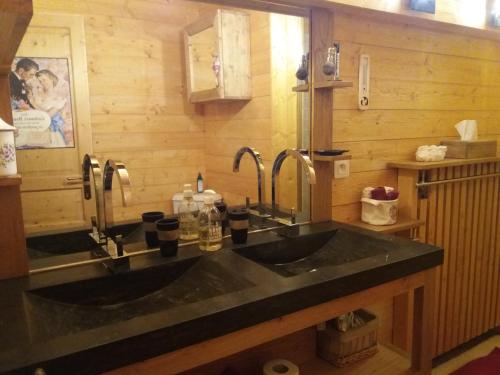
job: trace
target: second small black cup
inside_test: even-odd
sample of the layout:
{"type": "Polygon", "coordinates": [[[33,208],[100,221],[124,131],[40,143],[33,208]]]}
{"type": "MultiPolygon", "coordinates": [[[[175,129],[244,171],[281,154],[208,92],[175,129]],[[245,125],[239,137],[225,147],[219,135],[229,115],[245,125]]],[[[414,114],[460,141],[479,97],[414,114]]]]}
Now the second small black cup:
{"type": "Polygon", "coordinates": [[[177,254],[178,247],[179,229],[179,221],[175,217],[170,219],[161,219],[156,222],[157,233],[159,241],[160,247],[161,255],[165,257],[174,256],[177,254]]]}
{"type": "Polygon", "coordinates": [[[249,222],[249,211],[245,208],[240,208],[236,209],[232,209],[228,211],[229,220],[229,224],[231,229],[231,237],[234,244],[241,244],[246,243],[248,234],[249,222]]]}
{"type": "Polygon", "coordinates": [[[222,201],[221,201],[213,203],[218,210],[220,214],[221,220],[222,229],[222,233],[223,235],[225,234],[225,230],[228,225],[227,204],[222,201]]]}
{"type": "Polygon", "coordinates": [[[148,247],[158,247],[159,241],[157,236],[156,221],[164,218],[164,212],[146,212],[142,214],[143,225],[145,234],[145,239],[148,247]]]}

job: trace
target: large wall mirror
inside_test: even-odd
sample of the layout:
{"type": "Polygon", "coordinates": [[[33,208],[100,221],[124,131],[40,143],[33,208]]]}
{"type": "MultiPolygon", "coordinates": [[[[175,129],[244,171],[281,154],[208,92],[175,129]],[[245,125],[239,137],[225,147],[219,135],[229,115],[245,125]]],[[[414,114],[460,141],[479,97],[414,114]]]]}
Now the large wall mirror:
{"type": "MultiPolygon", "coordinates": [[[[85,200],[81,170],[84,154],[93,154],[103,169],[107,159],[122,162],[129,173],[131,198],[126,206],[122,204],[117,176],[113,185],[113,224],[126,227],[125,234],[133,233],[141,219],[141,212],[162,211],[172,215],[174,196],[182,191],[184,184],[189,183],[195,188],[198,174],[203,176],[205,189],[213,189],[229,205],[244,205],[248,197],[252,205],[258,201],[256,165],[250,155],[243,155],[238,173],[233,172],[234,157],[240,148],[246,146],[256,149],[262,156],[266,172],[265,205],[271,205],[271,171],[276,156],[285,149],[308,149],[310,140],[310,100],[308,92],[295,92],[291,89],[301,83],[294,77],[303,55],[309,51],[309,20],[305,17],[244,9],[230,9],[208,3],[174,0],[156,5],[149,12],[117,3],[100,13],[64,14],[65,10],[36,7],[33,20],[23,40],[12,68],[12,75],[22,82],[22,97],[16,98],[14,116],[22,128],[18,144],[19,170],[23,177],[22,194],[23,211],[31,268],[42,268],[97,257],[99,253],[88,235],[96,208],[95,198],[85,200]],[[219,100],[190,103],[186,88],[186,74],[189,64],[185,57],[184,31],[191,25],[204,19],[212,19],[220,8],[247,14],[249,22],[249,53],[244,57],[248,60],[251,94],[249,99],[219,100]],[[29,127],[30,115],[48,115],[47,127],[29,127]]],[[[284,212],[297,211],[297,221],[309,221],[310,188],[302,167],[293,157],[285,159],[279,175],[279,209],[284,212]]],[[[214,69],[213,51],[196,61],[196,70],[211,75],[214,69]]],[[[217,33],[210,28],[194,39],[199,53],[217,33]]],[[[197,86],[210,88],[216,80],[194,80],[197,86]]]]}

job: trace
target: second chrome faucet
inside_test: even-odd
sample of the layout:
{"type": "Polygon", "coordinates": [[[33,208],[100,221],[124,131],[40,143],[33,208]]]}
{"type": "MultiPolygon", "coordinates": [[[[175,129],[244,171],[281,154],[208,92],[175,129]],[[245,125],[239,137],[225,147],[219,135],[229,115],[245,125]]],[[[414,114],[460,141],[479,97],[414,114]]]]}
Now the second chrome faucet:
{"type": "MultiPolygon", "coordinates": [[[[306,150],[286,149],[278,154],[273,164],[272,173],[272,192],[271,196],[272,200],[272,209],[271,214],[273,219],[277,216],[279,207],[278,205],[279,187],[279,175],[283,163],[288,156],[291,156],[302,164],[307,180],[311,185],[316,183],[316,177],[315,170],[306,150]]],[[[257,167],[258,189],[258,210],[261,215],[266,213],[265,208],[265,170],[261,154],[253,148],[246,146],[239,149],[235,155],[233,163],[233,172],[239,172],[240,161],[245,153],[249,153],[255,162],[257,167]]],[[[289,222],[293,223],[293,216],[289,222]]]]}

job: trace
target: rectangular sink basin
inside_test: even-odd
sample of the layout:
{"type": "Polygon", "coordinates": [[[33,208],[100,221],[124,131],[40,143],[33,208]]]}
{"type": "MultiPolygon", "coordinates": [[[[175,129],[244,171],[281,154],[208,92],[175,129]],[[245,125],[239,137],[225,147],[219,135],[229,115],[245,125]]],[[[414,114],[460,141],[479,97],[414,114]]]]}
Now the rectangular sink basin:
{"type": "Polygon", "coordinates": [[[279,241],[234,249],[235,252],[244,257],[251,260],[284,277],[290,277],[312,272],[326,266],[336,266],[379,255],[387,254],[388,250],[384,245],[367,236],[342,229],[337,229],[329,231],[309,234],[292,238],[284,238],[279,241]]]}
{"type": "Polygon", "coordinates": [[[31,325],[39,330],[34,333],[37,337],[55,333],[66,334],[125,320],[135,317],[193,303],[238,291],[254,286],[251,282],[236,273],[231,272],[209,257],[198,256],[188,259],[135,271],[41,288],[28,291],[25,299],[31,319],[42,323],[31,325]],[[64,321],[53,317],[69,316],[64,321]]]}

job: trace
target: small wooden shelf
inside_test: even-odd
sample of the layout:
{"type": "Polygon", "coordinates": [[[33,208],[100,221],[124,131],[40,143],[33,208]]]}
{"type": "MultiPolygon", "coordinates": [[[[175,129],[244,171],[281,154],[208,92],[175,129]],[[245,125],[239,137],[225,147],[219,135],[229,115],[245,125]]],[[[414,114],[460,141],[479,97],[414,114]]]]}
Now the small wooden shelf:
{"type": "Polygon", "coordinates": [[[387,234],[395,233],[411,229],[416,228],[425,223],[421,220],[416,219],[412,219],[405,217],[399,217],[397,223],[390,225],[373,225],[366,223],[362,222],[361,220],[353,222],[348,224],[361,228],[369,230],[380,233],[387,234]]]}
{"type": "Polygon", "coordinates": [[[295,92],[308,92],[309,90],[309,84],[307,83],[305,84],[298,85],[294,87],[292,87],[292,91],[295,92]]]}
{"type": "Polygon", "coordinates": [[[361,361],[360,362],[344,368],[338,368],[319,358],[315,358],[301,365],[300,370],[301,375],[340,375],[379,374],[389,375],[417,373],[410,370],[410,361],[400,354],[384,346],[379,345],[379,352],[371,358],[361,361]]]}
{"type": "Polygon", "coordinates": [[[333,162],[339,160],[350,160],[352,157],[352,155],[340,155],[330,156],[318,155],[313,153],[313,161],[333,162]]]}
{"type": "Polygon", "coordinates": [[[387,167],[391,168],[395,168],[417,170],[426,170],[430,169],[447,167],[460,166],[474,164],[493,162],[500,162],[500,157],[489,157],[485,158],[463,159],[444,159],[443,161],[431,162],[405,161],[398,161],[388,162],[387,167]]]}
{"type": "Polygon", "coordinates": [[[353,86],[353,82],[349,81],[336,80],[332,80],[330,81],[326,81],[318,82],[314,83],[314,88],[317,89],[327,89],[346,88],[351,87],[353,86]]]}
{"type": "Polygon", "coordinates": [[[18,174],[18,175],[0,177],[0,187],[7,186],[13,186],[20,185],[22,180],[21,177],[22,176],[18,174]]]}

